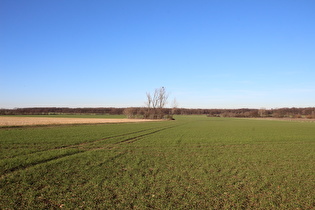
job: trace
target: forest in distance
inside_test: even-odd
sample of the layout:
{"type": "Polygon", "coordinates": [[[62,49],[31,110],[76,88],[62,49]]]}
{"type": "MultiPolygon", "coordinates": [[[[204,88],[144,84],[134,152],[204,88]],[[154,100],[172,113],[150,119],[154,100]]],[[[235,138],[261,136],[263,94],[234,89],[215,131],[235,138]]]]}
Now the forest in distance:
{"type": "MultiPolygon", "coordinates": [[[[161,110],[164,115],[206,115],[210,117],[231,117],[256,118],[261,117],[284,118],[300,118],[315,119],[315,107],[299,108],[292,107],[294,108],[261,109],[251,109],[247,108],[237,109],[210,109],[176,108],[164,108],[161,110]]],[[[113,115],[125,115],[130,118],[140,118],[145,115],[148,107],[139,107],[117,108],[113,107],[87,108],[78,108],[56,107],[35,107],[31,108],[24,108],[4,109],[0,109],[0,115],[51,115],[72,114],[76,114],[113,115]]]]}

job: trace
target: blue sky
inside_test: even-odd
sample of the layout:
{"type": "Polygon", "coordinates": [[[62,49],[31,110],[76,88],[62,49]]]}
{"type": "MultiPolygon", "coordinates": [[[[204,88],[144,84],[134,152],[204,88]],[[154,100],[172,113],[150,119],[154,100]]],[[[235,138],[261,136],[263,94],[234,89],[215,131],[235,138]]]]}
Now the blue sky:
{"type": "Polygon", "coordinates": [[[0,0],[0,108],[31,107],[117,107],[144,106],[146,92],[153,92],[155,88],[164,86],[170,94],[170,100],[176,98],[180,107],[191,108],[251,108],[304,107],[315,106],[315,1],[311,0],[259,0],[253,1],[247,0],[133,0],[95,0],[91,1],[79,0],[27,0],[0,0]]]}

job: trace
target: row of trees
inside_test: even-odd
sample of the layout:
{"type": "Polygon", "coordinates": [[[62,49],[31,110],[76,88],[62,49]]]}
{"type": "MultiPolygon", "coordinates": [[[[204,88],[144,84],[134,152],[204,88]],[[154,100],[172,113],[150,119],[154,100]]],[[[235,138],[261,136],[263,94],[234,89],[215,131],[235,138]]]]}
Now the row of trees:
{"type": "Polygon", "coordinates": [[[119,115],[124,114],[131,118],[152,118],[156,119],[161,118],[169,118],[175,115],[206,115],[210,117],[264,117],[287,118],[315,118],[315,107],[303,108],[290,108],[268,109],[190,109],[174,107],[170,108],[153,107],[152,105],[148,106],[144,107],[116,108],[57,108],[53,107],[41,108],[28,108],[6,109],[0,109],[0,115],[47,115],[70,114],[102,114],[119,115]]]}
{"type": "Polygon", "coordinates": [[[48,115],[69,114],[102,114],[119,115],[123,114],[125,108],[115,108],[111,107],[109,108],[76,108],[56,107],[36,107],[32,108],[26,108],[6,109],[0,109],[0,115],[48,115]]]}
{"type": "Polygon", "coordinates": [[[308,108],[290,108],[268,109],[221,109],[209,110],[209,114],[207,114],[208,116],[213,117],[260,117],[287,118],[304,118],[315,119],[315,109],[314,107],[310,107],[308,108]]]}
{"type": "Polygon", "coordinates": [[[159,119],[173,119],[173,115],[206,115],[210,117],[244,117],[248,118],[255,117],[296,118],[315,118],[315,107],[303,108],[290,108],[268,109],[196,109],[192,109],[178,108],[178,104],[175,98],[170,108],[165,108],[168,101],[169,95],[164,87],[155,89],[154,93],[146,93],[146,98],[145,107],[115,108],[59,108],[55,107],[37,108],[28,108],[6,109],[0,109],[0,115],[43,115],[66,114],[104,114],[119,115],[124,114],[129,118],[159,119]]]}
{"type": "Polygon", "coordinates": [[[172,119],[172,112],[165,108],[169,95],[164,87],[155,89],[154,94],[146,93],[147,100],[145,103],[147,107],[137,108],[112,108],[114,107],[108,108],[72,108],[62,107],[64,108],[56,107],[41,107],[27,108],[5,109],[0,109],[0,115],[46,115],[69,114],[104,114],[119,115],[124,114],[131,118],[141,118],[160,119],[167,118],[172,119]]]}

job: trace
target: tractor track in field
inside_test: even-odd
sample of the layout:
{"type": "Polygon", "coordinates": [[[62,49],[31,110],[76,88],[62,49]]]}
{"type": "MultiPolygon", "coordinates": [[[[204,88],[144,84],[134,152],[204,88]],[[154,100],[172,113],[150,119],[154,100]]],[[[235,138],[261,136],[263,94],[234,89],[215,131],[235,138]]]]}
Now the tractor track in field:
{"type": "Polygon", "coordinates": [[[148,128],[150,129],[145,129],[141,130],[118,135],[112,136],[107,137],[91,141],[87,141],[74,144],[67,145],[63,146],[60,146],[52,148],[47,149],[39,150],[25,154],[21,155],[16,155],[6,158],[9,159],[14,158],[16,157],[25,155],[25,156],[34,154],[39,153],[50,151],[58,150],[63,149],[74,148],[78,148],[78,147],[87,145],[99,142],[106,140],[108,140],[120,137],[126,136],[143,132],[155,129],[156,128],[148,128]]]}
{"type": "MultiPolygon", "coordinates": [[[[176,126],[170,126],[159,128],[151,128],[142,130],[114,136],[100,139],[94,141],[81,143],[79,144],[69,145],[64,147],[60,147],[47,150],[44,150],[32,153],[30,154],[35,154],[41,152],[57,150],[62,149],[69,149],[76,148],[80,149],[79,147],[111,139],[130,135],[140,133],[147,131],[153,130],[155,130],[148,133],[145,133],[132,137],[113,143],[108,144],[103,147],[84,148],[81,148],[81,150],[52,157],[45,159],[38,160],[24,165],[20,165],[10,168],[7,169],[3,171],[1,177],[0,175],[0,180],[3,179],[9,175],[13,173],[15,173],[21,170],[25,170],[34,167],[38,166],[38,165],[47,163],[51,161],[57,160],[79,154],[91,151],[109,149],[111,149],[116,146],[128,143],[128,144],[133,143],[147,136],[166,130],[173,128],[178,126],[179,125],[176,126]]],[[[9,158],[10,159],[13,157],[9,158]]]]}
{"type": "Polygon", "coordinates": [[[116,145],[124,144],[125,143],[129,143],[127,144],[133,143],[143,138],[143,137],[151,135],[162,131],[165,130],[175,127],[177,126],[170,126],[172,127],[167,127],[156,130],[149,133],[147,133],[137,136],[129,138],[126,139],[121,141],[106,145],[108,146],[106,147],[99,147],[94,149],[111,149],[116,145]]]}
{"type": "Polygon", "coordinates": [[[143,137],[157,133],[162,131],[165,130],[175,127],[176,126],[170,126],[172,127],[167,127],[156,130],[152,132],[140,135],[135,137],[129,138],[125,140],[115,143],[116,144],[128,143],[132,143],[142,138],[143,137]]]}

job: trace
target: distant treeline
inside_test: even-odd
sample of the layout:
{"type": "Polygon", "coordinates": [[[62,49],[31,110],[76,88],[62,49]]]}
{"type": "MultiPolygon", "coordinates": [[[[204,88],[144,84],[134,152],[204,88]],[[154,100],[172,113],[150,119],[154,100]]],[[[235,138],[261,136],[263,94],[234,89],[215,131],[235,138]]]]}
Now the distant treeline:
{"type": "Polygon", "coordinates": [[[33,108],[25,108],[5,109],[0,109],[0,115],[49,115],[70,114],[97,114],[101,115],[105,114],[116,115],[120,115],[124,113],[125,108],[75,108],[45,107],[37,107],[33,108]]]}
{"type": "MultiPolygon", "coordinates": [[[[210,117],[244,117],[248,118],[261,117],[290,118],[315,118],[315,107],[309,107],[307,108],[289,108],[267,109],[246,109],[248,108],[240,109],[197,109],[175,108],[164,108],[160,110],[161,114],[169,116],[176,115],[206,115],[210,117]]],[[[124,114],[131,118],[147,118],[148,109],[145,107],[116,108],[112,107],[108,108],[68,108],[48,107],[44,107],[40,108],[36,107],[37,108],[26,108],[4,109],[0,109],[0,115],[49,115],[72,114],[91,114],[102,115],[106,114],[113,115],[120,115],[124,114]]]]}
{"type": "Polygon", "coordinates": [[[315,107],[311,107],[307,108],[289,108],[267,109],[214,109],[210,110],[208,116],[213,117],[243,117],[248,118],[264,117],[285,118],[304,118],[315,119],[315,107]]]}

